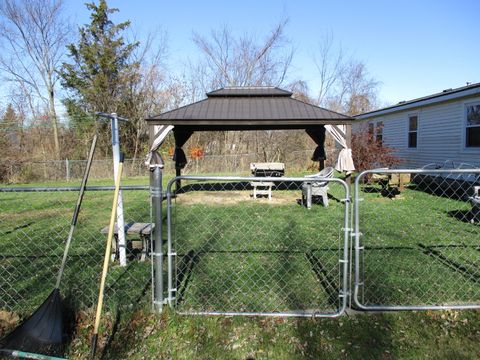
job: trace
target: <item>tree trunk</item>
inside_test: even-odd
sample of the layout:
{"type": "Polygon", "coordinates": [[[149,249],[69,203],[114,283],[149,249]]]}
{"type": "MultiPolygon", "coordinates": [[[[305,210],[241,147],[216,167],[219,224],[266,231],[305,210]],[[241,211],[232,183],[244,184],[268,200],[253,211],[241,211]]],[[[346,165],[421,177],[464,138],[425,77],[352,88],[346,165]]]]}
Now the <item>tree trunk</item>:
{"type": "Polygon", "coordinates": [[[54,141],[55,151],[55,157],[58,161],[60,158],[60,146],[59,142],[58,125],[57,117],[55,108],[54,97],[54,91],[52,85],[49,90],[49,114],[50,120],[52,124],[54,141]]]}

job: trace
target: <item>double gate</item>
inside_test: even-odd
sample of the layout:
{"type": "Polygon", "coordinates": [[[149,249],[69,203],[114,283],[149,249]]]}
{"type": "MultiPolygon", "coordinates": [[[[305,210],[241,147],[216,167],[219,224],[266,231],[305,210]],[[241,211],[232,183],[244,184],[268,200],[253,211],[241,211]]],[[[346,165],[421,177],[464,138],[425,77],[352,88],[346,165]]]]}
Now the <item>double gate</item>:
{"type": "Polygon", "coordinates": [[[315,205],[308,209],[305,205],[305,178],[263,178],[265,196],[253,200],[253,186],[258,186],[259,179],[248,177],[177,177],[168,184],[167,192],[166,265],[165,302],[183,314],[256,315],[329,317],[341,315],[348,307],[360,310],[403,310],[480,308],[480,210],[476,208],[474,188],[479,185],[480,171],[470,170],[373,170],[361,173],[355,181],[353,208],[350,204],[349,185],[337,178],[312,181],[328,189],[328,204],[315,205]]]}

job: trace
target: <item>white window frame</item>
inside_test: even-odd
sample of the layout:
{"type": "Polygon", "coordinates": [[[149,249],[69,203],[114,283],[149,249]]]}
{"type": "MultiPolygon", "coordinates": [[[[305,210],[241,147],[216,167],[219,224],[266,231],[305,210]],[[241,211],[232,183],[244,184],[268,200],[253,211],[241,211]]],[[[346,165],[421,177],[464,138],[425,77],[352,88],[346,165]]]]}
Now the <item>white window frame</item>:
{"type": "Polygon", "coordinates": [[[417,112],[413,113],[409,113],[407,114],[406,125],[406,148],[407,150],[411,150],[413,151],[419,148],[419,139],[420,119],[419,114],[420,113],[417,112]],[[417,117],[417,129],[414,131],[410,131],[410,118],[412,117],[417,117]],[[416,146],[414,147],[410,147],[409,137],[411,132],[416,132],[416,146]]]}
{"type": "Polygon", "coordinates": [[[467,146],[466,142],[467,140],[467,128],[473,128],[480,127],[480,125],[468,126],[467,121],[467,107],[470,106],[476,106],[476,105],[480,106],[480,101],[476,100],[478,101],[468,102],[464,102],[463,106],[464,106],[463,110],[464,110],[463,114],[462,131],[462,149],[466,151],[478,151],[480,148],[479,146],[467,146]]]}

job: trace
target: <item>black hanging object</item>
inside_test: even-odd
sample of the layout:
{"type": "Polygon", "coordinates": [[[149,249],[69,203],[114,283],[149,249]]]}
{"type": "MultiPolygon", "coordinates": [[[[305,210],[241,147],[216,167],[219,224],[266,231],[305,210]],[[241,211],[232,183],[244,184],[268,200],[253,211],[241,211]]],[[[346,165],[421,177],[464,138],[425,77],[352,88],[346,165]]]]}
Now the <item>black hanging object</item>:
{"type": "Polygon", "coordinates": [[[312,161],[317,161],[326,160],[326,153],[323,145],[318,145],[315,150],[312,156],[312,161]]]}
{"type": "Polygon", "coordinates": [[[175,161],[175,167],[179,169],[183,169],[186,165],[187,163],[187,159],[184,150],[181,148],[176,148],[173,157],[173,161],[175,161]]]}
{"type": "Polygon", "coordinates": [[[64,324],[62,300],[59,289],[54,289],[40,307],[28,318],[12,332],[0,341],[0,348],[3,353],[7,353],[11,350],[13,350],[59,357],[63,356],[65,331],[64,324]]]}
{"type": "Polygon", "coordinates": [[[314,140],[317,145],[317,146],[312,156],[312,161],[317,161],[326,160],[327,158],[325,148],[324,146],[325,142],[325,128],[326,127],[322,126],[321,127],[314,129],[307,129],[306,131],[309,136],[314,140]]]}

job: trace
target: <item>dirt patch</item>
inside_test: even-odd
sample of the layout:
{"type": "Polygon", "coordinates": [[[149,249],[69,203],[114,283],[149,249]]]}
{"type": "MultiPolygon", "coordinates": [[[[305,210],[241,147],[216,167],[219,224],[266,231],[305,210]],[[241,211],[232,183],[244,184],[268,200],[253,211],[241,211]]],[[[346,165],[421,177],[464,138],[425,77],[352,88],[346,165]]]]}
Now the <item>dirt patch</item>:
{"type": "Polygon", "coordinates": [[[191,192],[177,195],[176,204],[193,205],[202,204],[212,206],[210,205],[215,205],[219,206],[224,205],[232,205],[244,202],[251,203],[257,203],[275,205],[296,205],[298,200],[300,197],[300,192],[288,191],[281,191],[273,192],[271,201],[266,197],[264,197],[253,199],[251,191],[227,191],[223,192],[191,192]]]}

